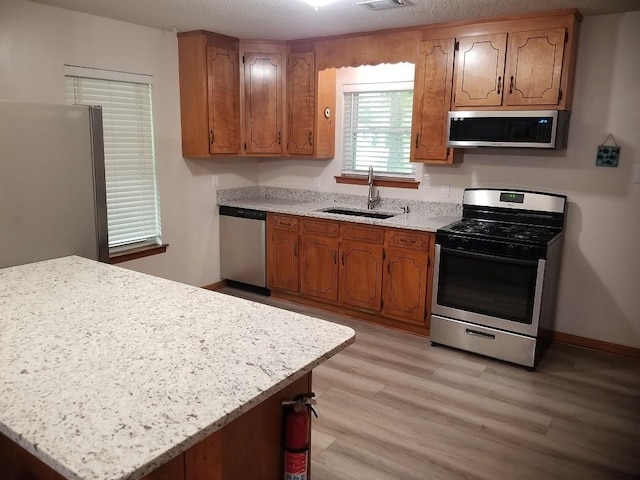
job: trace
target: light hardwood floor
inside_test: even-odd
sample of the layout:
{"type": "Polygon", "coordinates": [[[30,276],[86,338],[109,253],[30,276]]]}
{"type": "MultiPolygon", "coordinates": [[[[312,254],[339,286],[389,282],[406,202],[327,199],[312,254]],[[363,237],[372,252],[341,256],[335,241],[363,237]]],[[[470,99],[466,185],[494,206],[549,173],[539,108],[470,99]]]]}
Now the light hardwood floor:
{"type": "Polygon", "coordinates": [[[312,480],[453,480],[640,479],[640,360],[553,344],[534,373],[509,364],[443,347],[431,347],[428,339],[399,332],[283,301],[226,288],[222,292],[277,306],[350,326],[356,330],[356,343],[315,369],[313,379],[320,418],[314,419],[312,437],[312,480]]]}

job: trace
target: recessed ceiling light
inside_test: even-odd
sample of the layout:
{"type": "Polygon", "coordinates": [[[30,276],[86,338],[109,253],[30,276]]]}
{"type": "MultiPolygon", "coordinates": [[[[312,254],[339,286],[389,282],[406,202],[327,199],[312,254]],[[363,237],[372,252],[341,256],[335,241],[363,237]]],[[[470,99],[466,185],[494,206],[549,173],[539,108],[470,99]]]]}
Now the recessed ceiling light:
{"type": "Polygon", "coordinates": [[[315,10],[317,10],[321,7],[323,7],[333,2],[335,0],[305,0],[310,6],[314,7],[315,10]]]}

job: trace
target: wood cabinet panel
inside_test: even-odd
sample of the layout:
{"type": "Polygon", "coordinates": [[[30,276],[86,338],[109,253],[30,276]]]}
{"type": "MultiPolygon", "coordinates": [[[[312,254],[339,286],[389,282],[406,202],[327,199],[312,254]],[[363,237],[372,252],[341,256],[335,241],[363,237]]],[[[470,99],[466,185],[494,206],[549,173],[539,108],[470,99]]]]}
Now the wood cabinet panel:
{"type": "Polygon", "coordinates": [[[287,215],[268,214],[267,219],[267,288],[292,292],[299,292],[299,262],[298,251],[299,247],[298,230],[298,218],[287,215]]]}
{"type": "Polygon", "coordinates": [[[269,239],[267,251],[267,287],[271,289],[277,289],[295,292],[299,291],[299,270],[298,247],[298,232],[274,230],[269,235],[269,239]]]}
{"type": "Polygon", "coordinates": [[[340,246],[339,289],[339,301],[344,304],[375,311],[380,311],[381,307],[382,275],[382,246],[350,241],[341,241],[340,246]]]}
{"type": "Polygon", "coordinates": [[[284,45],[254,44],[245,45],[240,45],[243,61],[243,75],[241,80],[243,89],[244,141],[244,147],[246,155],[282,155],[284,151],[284,109],[285,99],[284,95],[283,70],[285,56],[284,45]]]}
{"type": "Polygon", "coordinates": [[[209,32],[198,31],[178,34],[182,149],[183,156],[187,158],[208,158],[217,153],[239,153],[239,126],[238,39],[209,32]],[[212,150],[212,129],[219,142],[212,150]],[[231,62],[235,62],[235,71],[231,70],[231,62]],[[213,90],[210,81],[216,86],[213,90]],[[238,142],[234,143],[234,134],[238,142]]]}
{"type": "Polygon", "coordinates": [[[458,51],[456,55],[455,84],[454,103],[456,107],[481,106],[501,106],[504,80],[507,33],[468,37],[463,37],[458,40],[458,51]]]}
{"type": "Polygon", "coordinates": [[[428,251],[433,239],[433,234],[412,231],[387,229],[385,233],[385,245],[393,247],[397,247],[415,249],[426,251],[428,251]]]}
{"type": "Polygon", "coordinates": [[[299,227],[299,219],[296,217],[285,215],[277,215],[269,214],[273,229],[282,230],[293,231],[297,232],[299,227]]]}
{"type": "Polygon", "coordinates": [[[389,316],[400,320],[424,325],[426,311],[427,277],[429,264],[427,252],[416,251],[396,248],[385,248],[385,268],[383,280],[383,304],[382,311],[383,315],[389,316]]]}
{"type": "Polygon", "coordinates": [[[518,32],[510,34],[506,78],[508,82],[506,100],[507,105],[557,105],[560,100],[560,91],[566,30],[562,28],[549,30],[518,32]]]}
{"type": "Polygon", "coordinates": [[[300,293],[327,300],[336,301],[338,294],[338,239],[313,235],[300,235],[300,293]]]}
{"type": "Polygon", "coordinates": [[[334,221],[320,220],[308,219],[306,218],[301,220],[300,229],[301,234],[306,234],[326,236],[337,238],[339,235],[340,230],[339,223],[334,221]]]}
{"type": "Polygon", "coordinates": [[[362,242],[378,244],[382,244],[384,240],[384,228],[355,224],[343,223],[340,226],[340,233],[341,239],[362,242]]]}
{"type": "Polygon", "coordinates": [[[453,72],[454,46],[454,39],[424,41],[421,44],[415,71],[412,128],[411,161],[427,163],[433,161],[440,163],[446,163],[449,157],[449,150],[446,145],[447,139],[448,115],[451,105],[451,96],[453,72]]]}
{"type": "Polygon", "coordinates": [[[207,59],[208,73],[207,77],[208,91],[209,151],[212,154],[238,154],[240,150],[240,126],[238,50],[209,46],[207,46],[207,59]]]}
{"type": "Polygon", "coordinates": [[[313,52],[305,53],[290,53],[288,59],[288,81],[287,85],[289,121],[288,143],[287,147],[290,154],[305,155],[313,155],[314,150],[315,110],[316,112],[315,95],[316,84],[315,79],[315,57],[313,52]]]}

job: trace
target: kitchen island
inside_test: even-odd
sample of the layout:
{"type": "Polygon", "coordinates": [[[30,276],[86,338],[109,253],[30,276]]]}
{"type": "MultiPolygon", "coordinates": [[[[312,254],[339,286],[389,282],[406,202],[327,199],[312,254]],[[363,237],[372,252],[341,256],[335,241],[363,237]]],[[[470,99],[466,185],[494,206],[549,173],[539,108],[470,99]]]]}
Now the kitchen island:
{"type": "Polygon", "coordinates": [[[167,479],[206,480],[236,477],[234,472],[247,472],[246,478],[279,478],[281,474],[281,401],[311,388],[311,370],[355,340],[353,329],[302,315],[81,258],[67,257],[0,270],[0,470],[4,478],[103,480],[167,479]]]}

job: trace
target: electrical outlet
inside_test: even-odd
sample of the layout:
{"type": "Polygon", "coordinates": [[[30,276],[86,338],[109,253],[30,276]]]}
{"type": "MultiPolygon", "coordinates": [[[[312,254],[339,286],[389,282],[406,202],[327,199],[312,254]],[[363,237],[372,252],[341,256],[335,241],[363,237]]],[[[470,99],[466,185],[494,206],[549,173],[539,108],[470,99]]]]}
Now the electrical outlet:
{"type": "Polygon", "coordinates": [[[218,175],[212,175],[211,180],[212,178],[212,185],[214,188],[218,188],[219,184],[219,179],[218,175]]]}
{"type": "Polygon", "coordinates": [[[314,179],[314,185],[316,188],[320,188],[321,184],[321,178],[320,176],[316,176],[314,179]]]}
{"type": "Polygon", "coordinates": [[[425,174],[422,179],[421,186],[423,189],[430,188],[431,186],[431,178],[429,174],[425,174]]]}
{"type": "Polygon", "coordinates": [[[441,196],[444,198],[449,198],[450,194],[450,189],[449,185],[442,185],[441,190],[441,196]]]}

